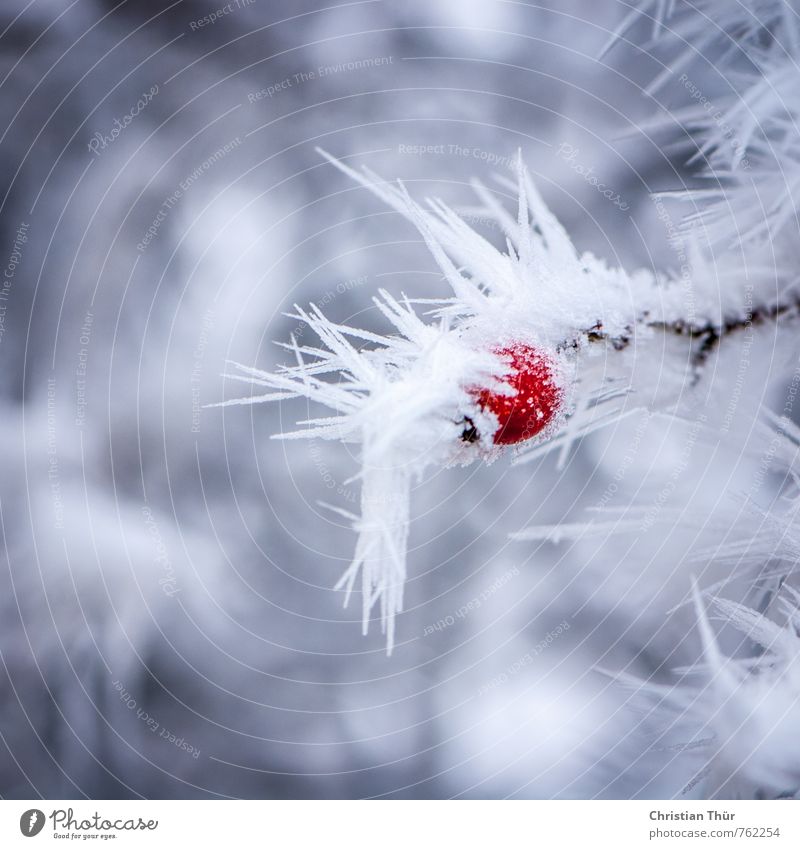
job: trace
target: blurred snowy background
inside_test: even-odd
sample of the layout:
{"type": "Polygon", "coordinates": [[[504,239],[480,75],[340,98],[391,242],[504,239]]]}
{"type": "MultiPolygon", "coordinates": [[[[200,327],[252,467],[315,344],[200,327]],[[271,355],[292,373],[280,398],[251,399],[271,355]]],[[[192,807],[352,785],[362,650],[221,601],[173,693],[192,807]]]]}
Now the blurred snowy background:
{"type": "MultiPolygon", "coordinates": [[[[639,414],[581,442],[560,471],[554,458],[440,471],[415,487],[406,608],[390,659],[378,628],[361,637],[359,603],[344,610],[333,586],[353,553],[349,522],[320,504],[356,509],[355,459],[338,443],[279,443],[268,437],[305,416],[300,402],[220,409],[204,407],[236,392],[220,378],[228,359],[272,369],[288,356],[275,344],[300,328],[285,312],[313,302],[335,319],[384,328],[370,301],[379,287],[423,298],[444,293],[442,278],[415,230],[320,159],[316,146],[462,208],[475,202],[468,181],[506,173],[520,148],[533,178],[577,245],[626,268],[677,268],[674,229],[687,208],[655,204],[650,194],[697,184],[690,129],[678,119],[698,89],[710,100],[725,90],[711,47],[646,92],[671,61],[668,52],[649,48],[654,22],[643,15],[608,54],[601,50],[632,9],[626,1],[362,0],[346,3],[194,2],[5,0],[0,10],[2,206],[0,569],[0,791],[4,797],[659,797],[759,793],[765,783],[728,785],[737,764],[704,785],[693,747],[704,732],[637,698],[615,676],[666,684],[702,654],[696,613],[686,601],[694,575],[706,587],[732,574],[731,558],[710,558],[709,547],[764,521],[746,504],[772,502],[781,484],[758,453],[769,438],[756,425],[760,406],[783,410],[796,354],[766,329],[755,344],[740,339],[716,356],[684,422],[639,414]],[[594,507],[623,510],[634,501],[647,515],[635,534],[579,533],[562,545],[509,536],[531,525],[584,522],[594,507]]],[[[726,585],[725,596],[758,607],[762,598],[746,583],[726,585]]],[[[719,636],[730,655],[750,645],[738,634],[719,636]]],[[[771,795],[797,792],[790,774],[771,795]]],[[[473,221],[490,238],[499,238],[488,221],[473,221]]]]}

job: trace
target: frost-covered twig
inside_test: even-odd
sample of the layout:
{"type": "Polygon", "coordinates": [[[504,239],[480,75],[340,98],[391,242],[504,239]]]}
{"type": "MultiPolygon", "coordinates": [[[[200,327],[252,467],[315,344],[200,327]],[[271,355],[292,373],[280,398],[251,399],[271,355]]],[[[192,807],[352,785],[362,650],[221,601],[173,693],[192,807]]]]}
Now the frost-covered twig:
{"type": "MultiPolygon", "coordinates": [[[[374,604],[379,606],[390,652],[406,571],[410,481],[431,465],[490,460],[524,441],[522,460],[558,448],[563,461],[572,444],[637,409],[666,410],[701,376],[706,360],[722,340],[760,324],[794,318],[800,310],[800,283],[793,262],[784,269],[776,259],[776,239],[796,241],[792,202],[800,184],[800,159],[795,120],[800,109],[791,93],[799,41],[795,11],[774,0],[751,0],[749,5],[700,0],[693,11],[670,0],[654,0],[642,7],[652,13],[654,38],[675,48],[670,74],[690,65],[698,51],[715,49],[721,69],[730,64],[731,91],[739,95],[723,102],[725,120],[735,128],[738,148],[730,155],[719,116],[706,116],[700,103],[686,114],[699,140],[696,153],[707,162],[711,189],[678,192],[700,210],[687,217],[679,236],[684,244],[692,278],[614,268],[592,254],[578,252],[562,226],[549,210],[518,158],[516,183],[500,182],[518,195],[516,214],[510,214],[486,186],[474,182],[483,215],[497,222],[506,240],[503,248],[490,243],[440,200],[416,203],[401,183],[388,184],[368,170],[358,171],[323,153],[332,164],[409,220],[422,235],[450,289],[446,296],[425,301],[432,311],[422,318],[416,304],[381,291],[374,301],[393,329],[389,336],[334,324],[314,308],[296,313],[320,337],[321,347],[290,345],[297,363],[271,374],[239,365],[234,375],[268,392],[228,404],[305,397],[331,410],[282,438],[319,437],[361,444],[361,516],[351,518],[359,536],[354,560],[340,583],[350,595],[360,576],[365,630],[374,604]],[[647,371],[647,344],[667,336],[675,344],[658,346],[660,360],[647,371]],[[758,186],[780,179],[784,185],[762,204],[758,186]],[[764,26],[775,36],[764,43],[764,26]]],[[[656,91],[668,77],[661,76],[650,89],[656,91]]]]}
{"type": "MultiPolygon", "coordinates": [[[[540,393],[528,447],[545,444],[569,418],[568,436],[573,441],[626,413],[632,342],[666,332],[686,339],[690,346],[698,337],[700,353],[734,326],[714,320],[710,312],[696,326],[682,319],[684,294],[677,282],[641,271],[631,275],[588,254],[579,254],[558,221],[551,215],[519,160],[516,189],[519,199],[517,216],[510,216],[482,184],[474,187],[486,210],[504,228],[506,250],[497,249],[439,200],[422,207],[410,198],[402,184],[389,185],[367,171],[362,174],[329,157],[330,161],[409,219],[420,231],[451,288],[451,295],[434,303],[433,317],[423,321],[412,303],[383,291],[373,301],[395,333],[382,335],[332,323],[317,308],[295,312],[320,338],[321,347],[288,345],[297,362],[273,374],[238,365],[233,376],[270,391],[227,403],[235,404],[303,396],[335,413],[300,423],[303,429],[280,435],[284,438],[325,438],[361,443],[361,515],[352,521],[359,535],[355,558],[342,581],[349,597],[360,571],[364,628],[373,604],[379,604],[390,651],[394,640],[394,616],[402,607],[410,480],[430,466],[494,459],[512,439],[498,439],[500,405],[486,402],[486,392],[508,397],[517,408],[536,400],[516,397],[511,373],[529,370],[531,377],[552,384],[550,407],[540,393]]],[[[674,362],[676,392],[686,381],[686,356],[674,362]]],[[[667,390],[663,404],[674,400],[667,390]]]]}

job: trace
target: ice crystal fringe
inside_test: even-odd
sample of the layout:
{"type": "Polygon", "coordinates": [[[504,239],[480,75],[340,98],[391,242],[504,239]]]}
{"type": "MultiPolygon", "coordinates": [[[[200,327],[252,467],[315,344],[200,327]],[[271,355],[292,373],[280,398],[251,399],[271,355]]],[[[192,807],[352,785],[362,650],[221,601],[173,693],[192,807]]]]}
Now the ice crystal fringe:
{"type": "MultiPolygon", "coordinates": [[[[705,274],[726,282],[719,299],[720,314],[744,312],[753,322],[796,313],[800,286],[796,262],[798,234],[797,198],[800,193],[800,99],[797,87],[800,53],[800,18],[795,0],[698,0],[684,4],[653,0],[640,3],[619,29],[609,48],[648,19],[654,34],[649,47],[665,56],[665,69],[647,89],[663,98],[675,90],[693,102],[643,128],[675,137],[676,121],[683,124],[691,162],[704,165],[707,185],[673,194],[694,207],[681,226],[684,235],[702,229],[707,245],[693,264],[696,286],[705,274]],[[722,84],[717,90],[702,91],[694,79],[710,83],[698,65],[713,61],[722,84]],[[753,294],[753,306],[741,311],[743,289],[753,294]],[[728,275],[728,266],[739,263],[741,272],[728,275]],[[722,265],[709,261],[709,251],[722,259],[722,265]]],[[[726,565],[730,575],[701,592],[696,586],[686,600],[694,603],[703,652],[702,663],[683,671],[675,685],[666,686],[618,675],[614,678],[632,690],[631,707],[649,706],[642,724],[653,729],[654,748],[689,763],[685,794],[702,785],[702,794],[727,798],[800,797],[800,595],[796,588],[800,546],[800,429],[786,417],[766,412],[756,424],[763,453],[752,451],[762,471],[783,472],[781,498],[767,507],[739,494],[736,522],[708,523],[704,517],[681,516],[681,528],[697,528],[716,541],[694,554],[697,563],[726,565]],[[729,657],[722,651],[708,615],[707,603],[720,620],[743,635],[737,650],[729,657]],[[716,597],[743,580],[750,605],[716,597]]],[[[527,528],[516,535],[518,539],[559,541],[641,531],[641,508],[602,509],[594,521],[527,528]]],[[[677,517],[663,510],[655,520],[673,527],[677,517]]],[[[735,327],[740,321],[734,317],[725,326],[735,327]]]]}
{"type": "MultiPolygon", "coordinates": [[[[425,302],[429,314],[421,318],[414,303],[382,291],[372,300],[394,331],[388,336],[330,322],[316,307],[296,309],[294,317],[306,323],[320,339],[320,347],[287,343],[296,361],[272,374],[234,363],[232,377],[268,391],[226,403],[237,404],[305,397],[335,413],[299,423],[302,427],[279,437],[332,439],[361,444],[361,515],[351,519],[359,535],[354,561],[338,585],[346,590],[345,604],[360,577],[364,630],[377,603],[389,650],[394,646],[394,617],[401,610],[405,577],[410,482],[429,466],[495,459],[502,452],[485,437],[497,430],[497,419],[477,406],[469,387],[487,387],[499,392],[511,391],[499,380],[506,366],[491,350],[521,340],[549,354],[565,399],[561,417],[526,447],[545,446],[569,417],[562,439],[551,446],[565,451],[580,437],[631,412],[625,405],[629,378],[628,367],[611,368],[603,353],[623,351],[636,336],[665,332],[684,311],[682,287],[643,271],[630,275],[588,253],[579,254],[559,222],[551,215],[519,159],[516,184],[502,184],[518,193],[517,216],[510,215],[483,184],[474,183],[485,214],[496,220],[506,236],[505,251],[495,247],[446,205],[433,199],[424,207],[412,200],[401,183],[390,185],[368,171],[357,172],[329,156],[329,161],[404,216],[419,230],[450,287],[450,296],[425,302]],[[471,445],[461,440],[466,417],[485,438],[471,445]]],[[[709,316],[697,327],[716,327],[709,316]]]]}
{"type": "MultiPolygon", "coordinates": [[[[700,226],[709,245],[725,250],[747,246],[747,255],[739,254],[753,270],[764,257],[767,267],[775,262],[774,239],[780,237],[795,243],[797,224],[796,200],[800,186],[800,153],[797,142],[797,128],[800,124],[800,101],[795,92],[800,66],[800,15],[795,0],[696,0],[691,4],[652,0],[640,4],[617,30],[606,49],[621,43],[640,21],[652,19],[654,34],[648,48],[665,54],[665,69],[652,82],[646,91],[667,96],[667,84],[693,101],[693,105],[671,110],[646,128],[675,136],[676,127],[685,130],[685,140],[694,146],[687,157],[690,162],[703,163],[708,185],[674,193],[694,209],[684,222],[684,229],[700,226]],[[714,87],[700,66],[712,60],[719,74],[719,85],[714,87]],[[711,88],[705,91],[695,80],[703,79],[711,88]]],[[[797,292],[796,278],[788,284],[797,292]]],[[[786,271],[797,277],[793,267],[786,271]]]]}
{"type": "Polygon", "coordinates": [[[781,626],[761,612],[725,599],[712,597],[709,602],[716,613],[742,635],[742,640],[760,648],[758,655],[737,658],[724,655],[697,587],[692,593],[702,648],[702,661],[691,668],[674,670],[680,676],[675,684],[667,685],[641,681],[627,675],[611,675],[619,684],[632,691],[632,702],[646,709],[644,716],[667,721],[663,731],[654,733],[653,749],[675,752],[678,759],[687,761],[689,779],[683,789],[684,796],[702,782],[705,796],[728,798],[789,798],[800,793],[800,662],[800,593],[786,586],[778,600],[778,612],[785,622],[781,626]]]}
{"type": "Polygon", "coordinates": [[[485,437],[496,430],[497,419],[477,406],[470,386],[510,392],[501,379],[505,365],[491,350],[517,342],[535,346],[550,357],[565,399],[559,419],[516,455],[520,463],[557,448],[562,462],[576,440],[639,409],[667,410],[688,379],[696,379],[709,353],[726,334],[797,310],[799,285],[793,268],[777,269],[781,283],[775,288],[775,243],[792,237],[793,198],[800,185],[800,158],[793,129],[800,107],[793,93],[799,39],[795,10],[776,0],[754,0],[748,5],[699,0],[693,13],[671,0],[656,0],[643,4],[616,34],[620,39],[644,11],[651,19],[654,40],[675,48],[669,73],[653,81],[654,92],[678,69],[691,66],[696,50],[714,49],[740,81],[740,96],[720,104],[738,139],[732,153],[719,117],[709,117],[699,104],[686,112],[685,120],[702,141],[695,155],[706,159],[716,180],[712,189],[677,193],[701,211],[686,219],[680,233],[692,272],[691,280],[642,270],[629,275],[588,253],[580,254],[542,199],[519,158],[516,184],[501,179],[500,189],[517,192],[517,212],[512,216],[484,184],[473,183],[483,215],[497,222],[505,237],[504,249],[497,248],[439,199],[422,205],[411,198],[402,183],[388,184],[366,169],[359,172],[322,152],[329,162],[410,221],[421,234],[451,290],[446,297],[426,299],[424,318],[417,311],[422,305],[381,290],[373,301],[393,329],[389,336],[331,323],[316,307],[295,312],[320,338],[320,347],[289,343],[295,362],[273,373],[235,364],[231,375],[267,392],[227,402],[237,404],[305,397],[334,413],[299,423],[302,429],[279,435],[283,438],[325,438],[361,445],[361,513],[350,518],[359,537],[353,562],[339,583],[347,601],[360,580],[364,630],[377,604],[390,653],[395,639],[395,615],[402,609],[411,481],[429,466],[495,459],[502,452],[485,437]],[[694,374],[686,374],[686,347],[669,365],[673,391],[631,401],[628,393],[637,389],[632,348],[665,333],[684,339],[694,374]],[[737,217],[738,246],[746,256],[731,250],[730,209],[737,217]],[[460,439],[467,419],[484,438],[472,443],[460,439]],[[759,186],[776,182],[766,207],[755,201],[759,186]],[[763,39],[766,26],[776,37],[763,39]],[[720,173],[729,184],[723,191],[720,173]]]}
{"type": "MultiPolygon", "coordinates": [[[[501,452],[487,438],[471,444],[461,440],[466,416],[484,436],[498,429],[494,415],[478,408],[469,387],[487,387],[501,393],[511,391],[499,379],[506,367],[491,349],[520,340],[551,353],[558,382],[566,387],[574,381],[575,353],[587,343],[588,335],[621,338],[632,331],[634,288],[654,289],[654,278],[643,274],[636,280],[588,255],[579,256],[559,223],[551,216],[520,164],[518,171],[518,217],[509,216],[482,185],[475,189],[507,233],[507,251],[501,252],[484,239],[444,204],[432,200],[426,210],[410,199],[401,183],[393,187],[370,175],[362,176],[331,159],[341,169],[364,184],[418,227],[451,287],[452,295],[427,306],[433,313],[423,321],[412,303],[381,290],[373,301],[392,328],[393,335],[381,335],[332,323],[316,308],[297,308],[295,317],[306,323],[320,339],[319,347],[289,343],[295,362],[271,374],[235,363],[231,377],[267,391],[226,403],[239,404],[304,397],[327,408],[334,414],[301,422],[301,429],[279,435],[283,438],[321,438],[361,443],[361,515],[352,519],[359,536],[354,560],[339,584],[349,597],[360,575],[364,629],[377,603],[390,652],[394,642],[394,619],[402,607],[409,514],[409,482],[432,464],[466,463],[479,458],[491,461],[501,452]]],[[[551,435],[556,423],[538,441],[551,435]]]]}
{"type": "MultiPolygon", "coordinates": [[[[787,418],[765,410],[756,429],[760,451],[750,449],[765,474],[768,470],[784,483],[781,495],[767,511],[743,494],[731,493],[730,502],[747,508],[737,511],[735,524],[724,514],[713,519],[678,508],[659,510],[652,519],[667,532],[679,523],[685,533],[726,542],[702,546],[693,558],[704,569],[712,563],[730,568],[730,575],[700,591],[695,585],[682,604],[664,613],[669,616],[685,603],[694,604],[703,651],[703,661],[694,667],[674,670],[681,677],[670,686],[610,673],[618,683],[631,691],[629,706],[647,718],[641,722],[655,749],[671,753],[689,765],[689,777],[683,791],[687,794],[702,786],[703,795],[726,797],[793,797],[800,794],[800,623],[800,594],[795,586],[800,555],[800,428],[787,418]],[[743,635],[734,657],[724,656],[705,608],[710,605],[717,618],[743,635]],[[717,596],[743,578],[753,603],[746,605],[717,596]]],[[[562,542],[603,540],[612,534],[647,534],[648,505],[592,510],[586,521],[529,527],[513,535],[517,540],[562,542]]],[[[701,434],[713,444],[720,434],[711,429],[701,434]]]]}
{"type": "MultiPolygon", "coordinates": [[[[517,211],[511,215],[486,186],[474,183],[481,214],[497,222],[506,239],[502,250],[486,240],[442,201],[415,202],[400,183],[390,184],[329,157],[329,161],[411,222],[421,234],[449,286],[450,294],[425,306],[379,291],[375,303],[393,330],[387,336],[333,324],[314,308],[295,312],[320,338],[320,347],[288,345],[296,362],[272,374],[236,365],[234,375],[266,391],[230,404],[305,397],[334,413],[310,420],[281,438],[325,438],[360,443],[362,495],[360,516],[346,514],[359,534],[354,559],[339,582],[346,599],[359,587],[365,631],[377,605],[390,653],[395,640],[395,618],[403,604],[411,481],[429,466],[495,459],[502,451],[483,440],[469,444],[460,439],[467,416],[484,436],[498,423],[477,407],[468,387],[489,386],[501,391],[503,366],[490,350],[515,340],[538,346],[553,359],[566,398],[560,421],[514,456],[521,463],[557,449],[563,462],[575,441],[646,407],[652,415],[671,411],[671,393],[639,401],[632,350],[666,333],[688,345],[690,370],[680,369],[688,348],[672,364],[676,388],[699,376],[707,356],[728,333],[798,312],[800,282],[793,257],[797,256],[797,197],[800,192],[800,100],[797,90],[800,26],[796,3],[779,0],[697,0],[692,4],[653,0],[639,4],[612,40],[611,47],[646,19],[654,49],[668,52],[668,60],[647,91],[661,96],[673,82],[690,102],[646,129],[674,135],[676,118],[684,126],[688,160],[702,166],[707,184],[665,195],[660,201],[684,200],[691,211],[678,228],[692,280],[612,268],[590,254],[580,254],[544,203],[519,160],[516,185],[500,182],[500,190],[517,192],[517,211]],[[721,91],[701,92],[693,80],[693,67],[711,57],[725,81],[721,91]]],[[[725,542],[697,552],[698,562],[730,565],[731,579],[744,577],[761,595],[754,607],[717,597],[731,581],[686,594],[696,612],[703,659],[669,686],[615,674],[614,679],[633,691],[631,704],[648,703],[653,747],[688,762],[686,795],[702,784],[706,795],[786,797],[800,795],[800,594],[794,586],[800,550],[800,433],[792,423],[767,413],[760,426],[773,463],[787,472],[782,509],[748,506],[735,539],[723,523],[664,509],[652,521],[697,527],[725,542]],[[738,652],[724,654],[705,606],[743,636],[738,652]]],[[[590,521],[526,528],[514,536],[519,540],[603,539],[611,533],[636,533],[648,519],[643,506],[619,511],[603,508],[590,521]]]]}
{"type": "Polygon", "coordinates": [[[269,390],[263,394],[231,400],[225,404],[254,403],[304,397],[329,409],[333,414],[299,422],[301,429],[276,435],[281,439],[320,438],[361,444],[361,516],[346,515],[359,535],[354,560],[336,587],[345,589],[345,605],[361,575],[363,628],[366,633],[372,607],[378,604],[389,653],[393,649],[395,616],[402,608],[406,566],[406,545],[409,522],[409,489],[414,474],[421,474],[428,465],[469,462],[480,454],[490,460],[497,450],[468,445],[460,440],[466,410],[480,430],[491,434],[498,426],[493,416],[475,409],[467,386],[494,386],[500,393],[508,390],[496,379],[504,364],[482,346],[466,344],[463,333],[452,328],[447,316],[429,324],[421,320],[407,300],[399,301],[383,290],[373,301],[395,331],[395,335],[382,335],[334,324],[313,306],[308,312],[297,306],[294,317],[306,323],[320,339],[321,346],[298,345],[295,340],[284,346],[294,354],[295,363],[272,373],[234,363],[230,377],[269,390]]]}
{"type": "MultiPolygon", "coordinates": [[[[619,508],[606,506],[587,509],[586,520],[548,525],[533,525],[511,534],[511,538],[520,541],[540,541],[557,544],[607,538],[612,535],[640,536],[649,533],[655,525],[667,532],[678,523],[696,539],[722,539],[726,541],[702,544],[690,558],[699,564],[715,563],[729,568],[729,575],[705,588],[706,593],[719,593],[735,581],[745,578],[753,585],[761,587],[764,599],[774,596],[796,569],[800,556],[800,428],[787,418],[765,409],[755,429],[762,451],[748,450],[766,474],[768,470],[784,481],[784,491],[769,511],[743,493],[732,492],[726,497],[731,506],[737,508],[735,524],[727,516],[711,517],[704,514],[688,512],[683,507],[654,509],[653,502],[619,508]]],[[[713,428],[697,429],[698,439],[706,441],[710,450],[719,441],[719,432],[713,428]]],[[[682,602],[664,613],[670,614],[692,600],[688,593],[682,602]]]]}

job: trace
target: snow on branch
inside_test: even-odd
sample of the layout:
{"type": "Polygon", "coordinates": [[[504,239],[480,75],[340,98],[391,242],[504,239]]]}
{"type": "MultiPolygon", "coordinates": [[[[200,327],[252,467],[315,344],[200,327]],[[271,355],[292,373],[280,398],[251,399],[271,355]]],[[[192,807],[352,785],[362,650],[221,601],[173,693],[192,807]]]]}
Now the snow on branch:
{"type": "MultiPolygon", "coordinates": [[[[511,450],[520,463],[556,449],[562,462],[579,439],[638,410],[665,411],[702,375],[707,358],[726,337],[757,325],[795,317],[800,309],[800,284],[793,261],[782,268],[776,257],[796,255],[795,196],[800,186],[800,158],[795,138],[800,102],[794,95],[800,29],[793,5],[775,0],[700,0],[691,7],[668,0],[642,3],[614,36],[620,42],[642,17],[651,18],[653,41],[672,50],[671,63],[649,89],[652,93],[711,50],[729,86],[716,111],[706,108],[711,101],[684,72],[680,79],[695,102],[682,116],[698,144],[694,155],[705,162],[709,187],[674,193],[695,207],[676,236],[684,244],[690,278],[645,270],[628,273],[589,253],[579,252],[534,185],[519,155],[515,183],[501,179],[500,188],[516,192],[517,208],[509,212],[488,187],[473,182],[482,215],[496,222],[505,239],[502,248],[491,243],[441,200],[415,201],[401,182],[388,183],[367,169],[358,171],[320,150],[331,164],[408,220],[420,232],[449,289],[440,297],[414,302],[382,290],[372,300],[388,324],[386,335],[336,324],[314,307],[294,313],[319,337],[319,346],[285,343],[294,361],[273,373],[233,363],[230,377],[265,391],[224,403],[237,404],[305,398],[320,405],[320,414],[279,438],[323,438],[360,444],[361,513],[350,518],[358,535],[355,556],[339,585],[346,590],[346,601],[359,586],[364,632],[377,605],[390,653],[395,640],[395,618],[403,604],[411,481],[431,466],[490,461],[511,450]],[[652,340],[660,343],[657,364],[637,354],[652,340]]],[[[522,534],[536,539],[540,528],[522,534]]]]}
{"type": "MultiPolygon", "coordinates": [[[[294,317],[306,323],[320,339],[320,346],[285,344],[295,361],[272,374],[234,363],[230,376],[267,392],[225,402],[238,404],[306,397],[329,412],[298,424],[300,429],[278,435],[283,439],[322,438],[361,444],[361,515],[351,519],[359,536],[354,560],[340,583],[349,594],[359,585],[365,632],[374,606],[378,605],[389,652],[393,647],[395,615],[402,609],[411,480],[430,466],[494,460],[511,446],[545,450],[566,422],[561,454],[584,435],[632,411],[626,401],[630,387],[631,357],[623,356],[634,340],[668,332],[701,350],[710,337],[717,341],[726,329],[708,314],[692,323],[684,319],[685,293],[679,282],[640,271],[630,274],[588,253],[579,253],[536,189],[519,157],[517,169],[517,214],[509,214],[485,186],[474,183],[485,214],[496,220],[506,236],[505,251],[495,247],[441,201],[431,200],[424,207],[411,198],[402,183],[388,184],[366,169],[361,173],[324,154],[333,165],[368,189],[411,222],[420,232],[451,290],[444,298],[424,301],[429,313],[420,317],[415,303],[381,290],[373,301],[390,328],[386,336],[333,323],[316,308],[296,308],[294,317]]],[[[686,355],[675,359],[675,393],[686,383],[686,355]]],[[[666,390],[662,403],[667,406],[675,398],[666,390]]]]}

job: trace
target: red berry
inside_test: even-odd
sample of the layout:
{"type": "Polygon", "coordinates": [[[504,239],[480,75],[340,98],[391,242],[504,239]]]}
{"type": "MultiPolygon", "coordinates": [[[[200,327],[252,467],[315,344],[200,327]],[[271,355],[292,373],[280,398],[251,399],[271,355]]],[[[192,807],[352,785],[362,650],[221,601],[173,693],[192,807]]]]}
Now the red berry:
{"type": "Polygon", "coordinates": [[[553,419],[562,403],[562,391],[554,378],[552,359],[539,350],[524,343],[515,343],[508,346],[494,349],[494,352],[509,362],[510,370],[502,379],[515,390],[515,394],[505,395],[486,389],[475,390],[477,401],[482,410],[488,409],[498,418],[499,426],[493,437],[494,444],[501,445],[516,444],[531,438],[543,430],[553,419]]]}

